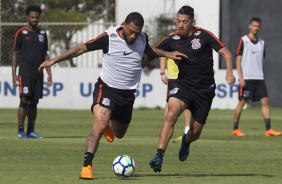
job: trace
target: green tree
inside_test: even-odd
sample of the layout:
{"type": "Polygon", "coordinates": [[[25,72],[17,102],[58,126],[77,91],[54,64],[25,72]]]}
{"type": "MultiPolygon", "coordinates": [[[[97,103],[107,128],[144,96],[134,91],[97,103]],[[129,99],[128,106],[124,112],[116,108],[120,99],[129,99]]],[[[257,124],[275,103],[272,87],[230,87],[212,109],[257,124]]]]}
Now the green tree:
{"type": "MultiPolygon", "coordinates": [[[[115,9],[114,0],[44,0],[46,1],[38,0],[6,0],[2,2],[1,18],[2,17],[1,24],[1,61],[0,65],[10,65],[11,63],[12,52],[14,35],[19,28],[25,24],[26,20],[25,13],[25,9],[28,5],[33,4],[40,5],[43,11],[42,12],[40,23],[45,29],[49,30],[49,37],[52,43],[57,43],[64,46],[65,51],[71,47],[71,40],[74,34],[87,26],[87,22],[94,21],[102,18],[106,21],[114,21],[115,14],[114,9],[115,9]],[[53,22],[74,22],[79,23],[73,25],[67,24],[59,26],[53,22]],[[7,24],[13,22],[17,22],[20,24],[13,25],[7,24]]],[[[70,65],[75,66],[72,60],[70,60],[70,65]]]]}

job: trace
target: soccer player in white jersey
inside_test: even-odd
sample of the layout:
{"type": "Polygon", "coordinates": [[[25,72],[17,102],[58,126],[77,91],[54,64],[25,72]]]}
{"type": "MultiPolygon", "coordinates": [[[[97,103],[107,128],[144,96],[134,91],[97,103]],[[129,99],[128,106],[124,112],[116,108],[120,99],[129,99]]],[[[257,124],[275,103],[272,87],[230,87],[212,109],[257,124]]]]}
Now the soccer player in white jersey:
{"type": "Polygon", "coordinates": [[[57,63],[80,55],[87,52],[102,49],[104,54],[102,69],[93,93],[93,103],[91,109],[93,116],[93,126],[91,131],[87,138],[85,148],[84,162],[82,170],[80,174],[80,179],[93,179],[92,170],[92,162],[98,147],[100,139],[104,135],[108,142],[112,142],[114,137],[121,138],[124,136],[131,120],[133,107],[135,96],[134,94],[139,83],[142,71],[142,58],[147,58],[152,59],[156,57],[166,57],[178,60],[182,57],[187,59],[187,56],[179,52],[166,52],[156,48],[148,44],[148,37],[142,30],[144,24],[144,20],[141,14],[137,12],[131,12],[126,18],[122,25],[108,29],[104,33],[85,43],[77,45],[54,59],[48,60],[40,65],[39,70],[57,63]]]}
{"type": "Polygon", "coordinates": [[[282,135],[282,132],[277,132],[271,128],[270,117],[270,113],[269,100],[267,90],[265,83],[263,69],[263,60],[265,57],[265,41],[258,36],[261,26],[261,20],[257,17],[253,17],[249,23],[249,33],[241,38],[238,45],[236,52],[236,65],[238,73],[240,90],[239,88],[239,101],[234,111],[234,125],[232,133],[235,136],[246,136],[239,128],[239,121],[241,114],[242,110],[244,106],[248,100],[257,101],[259,100],[261,103],[261,109],[265,124],[265,136],[278,136],[282,135]]]}

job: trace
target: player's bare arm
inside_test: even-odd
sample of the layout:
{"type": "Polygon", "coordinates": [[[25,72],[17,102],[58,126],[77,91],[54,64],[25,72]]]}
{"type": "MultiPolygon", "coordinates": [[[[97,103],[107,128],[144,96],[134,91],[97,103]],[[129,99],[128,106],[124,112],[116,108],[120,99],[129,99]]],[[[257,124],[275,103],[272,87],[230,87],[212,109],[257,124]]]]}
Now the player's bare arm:
{"type": "Polygon", "coordinates": [[[14,51],[13,55],[12,64],[12,74],[13,82],[14,86],[18,86],[18,78],[16,72],[18,63],[19,55],[19,51],[14,51]]]}
{"type": "Polygon", "coordinates": [[[224,59],[226,63],[226,80],[227,84],[234,84],[235,82],[235,78],[233,74],[232,60],[232,56],[229,50],[225,47],[224,47],[217,52],[224,58],[224,59]]]}
{"type": "Polygon", "coordinates": [[[182,53],[177,51],[171,52],[167,52],[159,49],[155,47],[150,45],[146,51],[148,55],[149,60],[150,59],[153,59],[159,57],[165,57],[170,58],[176,60],[181,60],[183,58],[189,58],[184,54],[182,53]]]}
{"type": "Polygon", "coordinates": [[[80,44],[73,47],[64,53],[57,57],[53,59],[44,61],[40,66],[39,69],[41,72],[43,68],[51,66],[59,62],[61,62],[68,59],[76,57],[88,51],[87,50],[87,49],[84,43],[82,44],[80,44]]]}
{"type": "Polygon", "coordinates": [[[160,65],[161,75],[161,79],[164,84],[168,84],[168,80],[166,75],[165,72],[167,65],[167,58],[165,57],[161,57],[160,60],[160,65]]]}
{"type": "MultiPolygon", "coordinates": [[[[46,70],[48,75],[47,78],[47,86],[50,87],[52,86],[52,78],[51,67],[47,67],[45,68],[46,70]]],[[[49,56],[47,52],[45,52],[45,60],[49,60],[49,56]]]]}
{"type": "Polygon", "coordinates": [[[244,87],[245,85],[245,80],[243,79],[243,75],[241,65],[242,57],[243,56],[240,55],[236,56],[236,66],[238,74],[238,79],[239,77],[238,81],[240,86],[244,87]]]}

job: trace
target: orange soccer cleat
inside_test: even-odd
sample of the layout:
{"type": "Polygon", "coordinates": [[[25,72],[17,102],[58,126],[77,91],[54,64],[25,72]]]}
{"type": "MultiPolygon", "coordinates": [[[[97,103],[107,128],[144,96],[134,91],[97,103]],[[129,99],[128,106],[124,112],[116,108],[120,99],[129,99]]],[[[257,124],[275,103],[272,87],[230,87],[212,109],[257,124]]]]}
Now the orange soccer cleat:
{"type": "Polygon", "coordinates": [[[272,129],[267,130],[265,132],[265,136],[268,136],[266,137],[271,136],[281,136],[282,134],[282,132],[278,132],[272,129]]]}
{"type": "Polygon", "coordinates": [[[232,131],[232,134],[235,136],[245,136],[245,132],[244,134],[240,129],[236,129],[232,131]]]}
{"type": "Polygon", "coordinates": [[[92,175],[92,166],[90,165],[87,166],[82,168],[82,170],[80,174],[80,177],[78,178],[85,180],[93,180],[94,179],[92,175]]]}
{"type": "Polygon", "coordinates": [[[107,127],[106,128],[104,132],[104,136],[108,142],[113,142],[115,136],[113,131],[109,126],[107,127]]]}

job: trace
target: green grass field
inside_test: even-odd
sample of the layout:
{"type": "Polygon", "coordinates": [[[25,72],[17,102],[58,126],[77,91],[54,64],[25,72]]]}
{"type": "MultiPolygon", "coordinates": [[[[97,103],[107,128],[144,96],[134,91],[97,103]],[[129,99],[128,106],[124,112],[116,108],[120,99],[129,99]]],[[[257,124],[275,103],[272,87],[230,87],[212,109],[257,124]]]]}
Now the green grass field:
{"type": "MultiPolygon", "coordinates": [[[[229,110],[212,110],[200,139],[192,144],[189,158],[184,162],[178,161],[178,152],[180,145],[180,141],[174,138],[182,134],[184,125],[182,115],[176,125],[174,135],[165,154],[162,172],[156,174],[149,166],[149,160],[155,155],[157,139],[162,119],[163,110],[135,109],[129,130],[123,140],[115,139],[114,143],[107,143],[104,137],[101,141],[99,149],[94,158],[94,181],[83,181],[78,179],[83,161],[85,139],[92,127],[92,115],[90,111],[66,110],[51,110],[39,109],[36,131],[46,136],[46,139],[17,139],[17,124],[16,109],[0,109],[0,184],[53,184],[57,183],[61,184],[84,183],[107,184],[131,183],[138,184],[162,184],[166,183],[173,184],[185,183],[194,184],[216,184],[249,183],[276,184],[282,182],[282,143],[282,137],[264,137],[264,125],[259,107],[253,107],[243,111],[240,127],[247,135],[246,137],[235,137],[231,136],[233,112],[229,110]],[[132,177],[125,179],[115,176],[111,168],[112,161],[120,154],[126,154],[132,156],[136,163],[136,171],[132,177]]],[[[282,109],[272,107],[272,127],[278,130],[282,130],[282,109]]]]}

